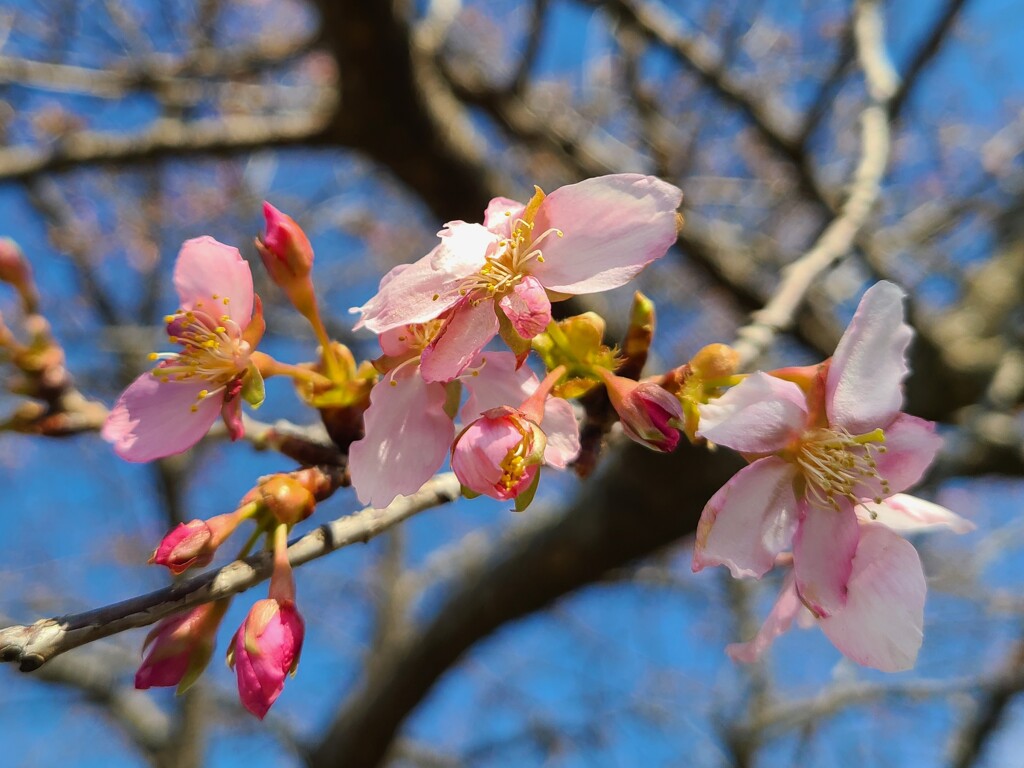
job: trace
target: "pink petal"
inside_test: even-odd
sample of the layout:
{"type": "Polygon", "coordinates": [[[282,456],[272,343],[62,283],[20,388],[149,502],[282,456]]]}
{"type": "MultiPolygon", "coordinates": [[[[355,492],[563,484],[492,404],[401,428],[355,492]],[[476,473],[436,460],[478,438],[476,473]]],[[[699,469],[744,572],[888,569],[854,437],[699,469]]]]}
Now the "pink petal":
{"type": "Polygon", "coordinates": [[[503,197],[498,197],[491,200],[486,209],[484,219],[484,225],[487,229],[503,238],[509,237],[511,233],[511,224],[523,214],[525,207],[522,203],[503,197]]]}
{"type": "Polygon", "coordinates": [[[835,615],[820,621],[821,628],[833,643],[844,655],[861,664],[887,672],[905,671],[914,665],[923,637],[923,611],[926,593],[925,579],[918,554],[911,544],[882,524],[861,525],[861,534],[849,581],[849,595],[845,608],[835,615]]]}
{"type": "Polygon", "coordinates": [[[237,397],[229,401],[224,400],[221,411],[222,420],[232,441],[236,441],[244,437],[244,425],[242,417],[241,404],[241,399],[237,397]]]}
{"type": "Polygon", "coordinates": [[[543,423],[541,425],[547,439],[544,455],[545,464],[562,470],[579,455],[581,448],[578,424],[573,406],[563,398],[549,397],[545,402],[543,423]]]}
{"type": "Polygon", "coordinates": [[[456,305],[435,339],[422,352],[420,369],[422,377],[429,382],[443,382],[452,380],[459,376],[482,349],[497,334],[499,326],[492,300],[483,300],[478,303],[465,298],[460,304],[456,305]]]}
{"type": "Polygon", "coordinates": [[[902,300],[905,293],[892,283],[882,280],[865,293],[849,326],[839,342],[827,374],[826,395],[826,410],[830,424],[843,427],[855,435],[868,432],[877,427],[885,427],[899,412],[903,396],[902,383],[908,372],[906,353],[914,332],[904,321],[902,300]]]}
{"type": "Polygon", "coordinates": [[[205,382],[161,382],[148,372],[138,377],[122,394],[111,410],[101,432],[102,437],[113,444],[115,452],[123,459],[134,462],[144,462],[182,452],[202,439],[216,419],[222,404],[222,397],[213,396],[202,400],[197,399],[198,393],[210,385],[205,382]]]}
{"type": "Polygon", "coordinates": [[[535,464],[527,467],[514,486],[507,488],[501,483],[504,473],[501,465],[512,451],[516,450],[524,438],[509,416],[494,417],[484,416],[469,425],[456,439],[453,445],[451,460],[452,469],[462,485],[477,493],[501,500],[513,499],[529,486],[540,467],[535,464]]]}
{"type": "Polygon", "coordinates": [[[447,223],[443,229],[437,233],[442,243],[431,254],[431,265],[433,269],[463,278],[473,274],[483,266],[487,256],[497,249],[501,237],[480,224],[468,223],[461,221],[452,221],[447,223]]]}
{"type": "MultiPolygon", "coordinates": [[[[473,365],[478,367],[476,375],[463,377],[463,382],[470,395],[460,411],[460,418],[465,423],[472,421],[486,411],[504,405],[518,407],[534,392],[540,383],[538,378],[526,365],[516,369],[515,354],[503,351],[483,353],[473,365]]],[[[544,463],[559,469],[565,468],[579,453],[580,447],[578,423],[572,405],[562,398],[550,397],[545,402],[543,421],[541,425],[547,439],[544,455],[544,463]]]]}
{"type": "Polygon", "coordinates": [[[522,404],[537,387],[539,383],[537,376],[526,366],[522,366],[517,371],[515,355],[507,351],[488,352],[480,355],[472,364],[475,373],[462,379],[469,396],[460,411],[460,418],[463,423],[469,423],[488,410],[505,405],[516,407],[522,404]]]}
{"type": "Polygon", "coordinates": [[[434,254],[443,247],[438,245],[431,253],[411,264],[398,265],[382,278],[378,293],[361,307],[353,309],[362,315],[355,328],[365,327],[378,334],[403,325],[428,321],[437,317],[461,299],[458,288],[464,276],[456,276],[434,269],[431,262],[434,254]]]}
{"type": "Polygon", "coordinates": [[[185,241],[181,248],[174,269],[173,281],[183,309],[203,309],[215,318],[225,313],[244,330],[252,316],[254,290],[250,268],[237,249],[219,242],[212,237],[205,236],[185,241]]]}
{"type": "Polygon", "coordinates": [[[726,565],[734,577],[760,577],[773,567],[776,555],[789,546],[797,521],[797,504],[793,489],[794,471],[792,465],[776,457],[768,457],[756,461],[741,470],[716,493],[704,508],[696,533],[692,570],[697,571],[712,565],[726,565]]]}
{"type": "Polygon", "coordinates": [[[351,445],[349,453],[349,466],[353,484],[360,502],[376,508],[386,507],[397,495],[408,495],[418,490],[441,466],[454,436],[454,425],[444,411],[446,396],[444,384],[426,384],[415,371],[407,367],[383,377],[371,392],[371,404],[364,416],[365,436],[351,445]]]}
{"type": "Polygon", "coordinates": [[[499,305],[518,334],[525,339],[530,339],[544,331],[551,320],[551,304],[543,287],[537,279],[527,275],[511,292],[500,299],[499,305]]]}
{"type": "Polygon", "coordinates": [[[753,639],[747,642],[730,644],[726,648],[726,652],[734,661],[744,663],[753,663],[759,660],[777,637],[790,630],[793,621],[804,608],[796,591],[793,574],[791,572],[786,578],[778,597],[771,611],[753,639]]]}
{"type": "Polygon", "coordinates": [[[879,503],[869,502],[857,506],[856,511],[861,520],[867,522],[876,520],[891,530],[901,533],[915,533],[944,528],[960,534],[967,533],[976,529],[974,523],[939,505],[914,496],[903,494],[896,494],[879,503]]]}
{"type": "Polygon", "coordinates": [[[806,397],[796,384],[759,372],[749,376],[718,399],[699,406],[700,418],[699,427],[696,434],[718,444],[746,453],[768,453],[779,450],[796,438],[806,425],[807,415],[806,397]]]}
{"type": "Polygon", "coordinates": [[[548,235],[538,246],[544,255],[544,262],[532,261],[529,269],[547,289],[570,294],[582,294],[608,290],[625,284],[650,262],[663,256],[676,240],[676,214],[682,195],[679,189],[656,178],[637,174],[617,174],[590,179],[554,190],[542,203],[535,218],[534,237],[538,237],[551,228],[559,228],[565,236],[548,235]]]}
{"type": "Polygon", "coordinates": [[[848,503],[841,503],[840,510],[805,508],[794,538],[794,568],[797,588],[803,601],[819,618],[835,614],[846,605],[849,579],[860,533],[856,514],[848,503]]]}
{"type": "MultiPolygon", "coordinates": [[[[935,423],[906,414],[900,414],[885,430],[885,453],[876,455],[878,473],[889,483],[889,493],[900,492],[912,486],[918,482],[932,463],[942,444],[942,438],[935,432],[935,423]]],[[[866,499],[872,494],[865,494],[866,499]]]]}

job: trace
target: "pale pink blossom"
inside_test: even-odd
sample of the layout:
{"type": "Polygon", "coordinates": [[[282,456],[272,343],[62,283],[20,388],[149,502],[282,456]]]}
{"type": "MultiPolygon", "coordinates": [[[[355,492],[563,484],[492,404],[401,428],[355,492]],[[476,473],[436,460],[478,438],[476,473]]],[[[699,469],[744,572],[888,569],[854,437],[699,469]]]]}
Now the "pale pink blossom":
{"type": "MultiPolygon", "coordinates": [[[[550,389],[565,370],[560,366],[549,374],[518,407],[500,405],[483,410],[456,438],[451,448],[451,467],[463,486],[471,492],[502,500],[516,499],[516,508],[522,510],[528,506],[536,489],[540,467],[546,463],[562,469],[579,451],[575,419],[567,402],[550,396],[550,389]],[[550,447],[546,428],[556,432],[570,420],[572,425],[571,437],[576,445],[562,446],[556,443],[550,447]],[[554,423],[541,426],[547,413],[555,413],[554,423]]],[[[483,398],[477,397],[473,405],[474,409],[484,404],[483,398]]]]}
{"type": "Polygon", "coordinates": [[[414,264],[396,266],[381,282],[378,293],[359,309],[359,324],[377,333],[407,325],[443,318],[443,327],[422,354],[421,374],[425,381],[450,381],[459,375],[498,332],[503,318],[516,336],[528,340],[544,329],[551,319],[551,301],[571,295],[605,291],[625,284],[650,262],[663,256],[676,239],[676,212],[681,200],[680,189],[649,176],[622,174],[596,178],[560,188],[546,197],[539,191],[527,205],[503,198],[491,200],[482,225],[453,220],[439,234],[442,243],[414,264]]]}
{"type": "Polygon", "coordinates": [[[860,534],[849,581],[846,605],[832,616],[819,619],[801,603],[792,572],[787,576],[777,601],[757,634],[748,642],[729,645],[726,650],[735,661],[750,663],[759,659],[775,639],[790,628],[794,619],[803,627],[818,625],[838,650],[853,661],[888,672],[903,671],[914,665],[923,638],[923,609],[926,591],[924,576],[916,549],[897,532],[919,532],[942,527],[961,533],[972,530],[974,525],[944,507],[905,494],[898,494],[879,502],[856,508],[861,518],[860,534]]]}
{"type": "Polygon", "coordinates": [[[234,638],[228,662],[236,671],[240,700],[251,713],[262,720],[282,691],[286,677],[296,670],[304,637],[304,623],[293,602],[268,598],[255,603],[234,638]]]}
{"type": "Polygon", "coordinates": [[[822,365],[807,395],[797,384],[762,373],[752,375],[714,402],[700,406],[701,422],[697,434],[755,459],[718,491],[705,507],[698,527],[693,562],[694,571],[710,565],[727,564],[734,576],[761,576],[773,566],[777,554],[793,545],[795,584],[802,601],[821,618],[834,615],[844,607],[860,535],[855,506],[866,500],[878,502],[917,483],[942,444],[933,423],[899,412],[906,367],[905,354],[913,332],[903,321],[901,290],[884,281],[867,290],[830,363],[822,365]]]}
{"type": "MultiPolygon", "coordinates": [[[[459,414],[465,423],[473,420],[486,410],[503,405],[520,403],[536,390],[539,380],[527,367],[517,369],[515,357],[509,352],[482,353],[455,383],[426,382],[419,374],[418,355],[432,331],[420,325],[387,331],[379,337],[389,371],[371,391],[371,404],[364,416],[365,436],[350,446],[349,467],[353,485],[361,502],[377,508],[386,507],[396,496],[414,493],[442,466],[455,436],[454,405],[449,404],[451,392],[457,403],[460,383],[470,394],[459,414]]],[[[549,434],[545,458],[553,467],[564,468],[579,452],[578,428],[571,404],[558,398],[549,398],[544,407],[549,434]]]]}
{"type": "Polygon", "coordinates": [[[237,250],[206,236],[184,242],[174,270],[174,281],[181,307],[166,319],[169,341],[181,346],[180,352],[150,355],[159,362],[153,370],[138,377],[117,400],[104,425],[101,435],[113,444],[116,454],[129,461],[143,462],[184,451],[202,439],[220,413],[233,440],[241,436],[240,402],[247,384],[261,382],[249,358],[264,329],[258,299],[254,294],[250,268],[237,250]]]}

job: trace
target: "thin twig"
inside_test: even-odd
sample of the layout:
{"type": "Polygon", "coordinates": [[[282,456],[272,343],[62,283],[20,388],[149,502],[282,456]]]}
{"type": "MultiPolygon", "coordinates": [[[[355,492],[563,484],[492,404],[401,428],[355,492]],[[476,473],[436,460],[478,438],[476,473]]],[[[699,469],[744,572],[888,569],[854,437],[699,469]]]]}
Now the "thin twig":
{"type": "Polygon", "coordinates": [[[881,193],[881,186],[890,155],[891,135],[888,105],[899,85],[899,79],[891,64],[885,48],[883,20],[878,0],[860,0],[855,7],[854,34],[860,66],[864,73],[869,100],[861,114],[861,157],[853,176],[850,192],[838,215],[825,229],[809,251],[787,267],[784,277],[767,305],[753,315],[752,322],[737,331],[736,347],[743,367],[750,367],[769,348],[778,332],[787,329],[792,325],[809,289],[822,274],[851,252],[857,235],[868,219],[881,193]]]}
{"type": "MultiPolygon", "coordinates": [[[[221,568],[144,595],[77,614],[40,620],[31,625],[13,626],[0,630],[0,660],[17,663],[22,671],[31,671],[65,651],[126,630],[149,625],[169,615],[200,604],[229,597],[246,590],[271,576],[272,560],[267,552],[241,561],[236,561],[221,568]]],[[[414,494],[397,499],[385,509],[365,509],[357,515],[342,517],[325,524],[294,542],[289,546],[289,559],[293,566],[298,566],[346,546],[367,541],[417,513],[453,501],[459,496],[460,486],[454,475],[450,473],[435,476],[414,494]]]]}

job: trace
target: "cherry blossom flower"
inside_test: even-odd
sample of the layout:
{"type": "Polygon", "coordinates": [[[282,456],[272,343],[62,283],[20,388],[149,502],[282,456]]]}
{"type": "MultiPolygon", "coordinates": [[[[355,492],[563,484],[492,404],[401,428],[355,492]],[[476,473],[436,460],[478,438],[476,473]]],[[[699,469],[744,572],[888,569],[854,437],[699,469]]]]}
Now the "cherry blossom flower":
{"type": "MultiPolygon", "coordinates": [[[[456,434],[453,417],[458,398],[458,386],[426,381],[419,374],[418,355],[431,338],[438,324],[409,326],[385,332],[380,337],[385,364],[390,370],[371,392],[371,404],[364,416],[365,436],[350,446],[349,465],[353,485],[361,502],[379,508],[386,507],[396,496],[414,493],[442,466],[456,434]],[[456,402],[450,405],[450,391],[455,395],[456,402]]],[[[468,422],[490,408],[524,401],[537,387],[540,381],[527,367],[516,369],[516,358],[509,352],[493,352],[478,356],[459,380],[469,392],[469,398],[461,410],[461,419],[468,422]]],[[[571,407],[565,400],[549,399],[544,408],[549,427],[549,464],[564,467],[579,451],[578,427],[571,407]]]]}
{"type": "Polygon", "coordinates": [[[923,611],[926,587],[920,560],[914,547],[900,536],[899,532],[913,533],[942,527],[961,534],[973,529],[973,524],[941,506],[902,493],[878,503],[870,503],[858,508],[861,525],[860,534],[849,581],[846,605],[832,616],[818,619],[801,602],[792,573],[787,576],[779,596],[767,619],[752,640],[727,646],[727,653],[736,661],[750,663],[759,659],[778,636],[787,631],[795,619],[803,627],[818,625],[838,650],[857,663],[888,672],[904,671],[914,665],[923,637],[923,611]]]}
{"type": "Polygon", "coordinates": [[[438,233],[442,243],[418,262],[396,267],[382,279],[378,293],[358,310],[362,316],[356,328],[364,326],[379,334],[401,326],[443,318],[442,328],[422,353],[421,376],[427,382],[450,381],[460,374],[500,329],[505,338],[528,340],[544,329],[551,320],[550,301],[574,295],[604,291],[625,284],[650,262],[663,256],[676,239],[676,213],[682,194],[679,189],[648,175],[622,174],[596,178],[560,188],[547,197],[539,190],[527,205],[497,197],[488,205],[483,225],[454,220],[438,233]]]}
{"type": "Polygon", "coordinates": [[[242,397],[256,405],[262,400],[262,380],[250,357],[264,330],[259,300],[254,293],[250,269],[238,250],[205,236],[184,242],[174,270],[174,283],[181,305],[177,311],[165,318],[169,340],[181,346],[180,352],[150,355],[159,362],[152,371],[142,374],[122,394],[111,411],[102,430],[102,436],[113,444],[116,454],[129,461],[142,462],[182,452],[201,440],[220,413],[233,439],[242,437],[240,405],[242,397]]]}
{"type": "MultiPolygon", "coordinates": [[[[456,438],[451,447],[451,467],[463,486],[473,493],[486,495],[501,500],[516,499],[516,510],[526,509],[533,497],[537,486],[540,468],[544,463],[562,469],[579,453],[577,425],[570,405],[564,400],[550,396],[550,389],[566,369],[560,366],[548,374],[544,381],[532,387],[532,391],[519,406],[501,405],[484,409],[456,438]],[[552,414],[554,423],[545,423],[548,412],[552,414]],[[558,437],[550,442],[547,430],[558,437]]],[[[486,403],[478,395],[474,400],[470,413],[486,403]]]]}
{"type": "Polygon", "coordinates": [[[706,505],[698,527],[693,562],[694,570],[725,563],[734,576],[761,576],[773,566],[777,554],[793,545],[795,584],[801,599],[819,618],[834,615],[845,606],[860,534],[855,506],[866,500],[878,502],[917,483],[942,444],[932,423],[900,412],[902,381],[908,372],[905,356],[913,332],[902,320],[902,293],[893,283],[881,282],[866,292],[831,361],[820,366],[808,397],[796,383],[761,373],[752,375],[714,402],[700,406],[701,423],[697,435],[745,454],[754,461],[734,476],[706,505]]]}

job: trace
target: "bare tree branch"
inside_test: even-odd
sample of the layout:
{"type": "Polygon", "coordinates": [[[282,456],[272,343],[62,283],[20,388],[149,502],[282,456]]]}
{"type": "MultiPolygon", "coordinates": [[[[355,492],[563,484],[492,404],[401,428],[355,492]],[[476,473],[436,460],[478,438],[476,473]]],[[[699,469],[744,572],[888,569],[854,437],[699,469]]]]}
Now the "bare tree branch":
{"type": "MultiPolygon", "coordinates": [[[[17,662],[23,671],[32,671],[56,656],[72,648],[133,628],[149,625],[169,615],[200,604],[229,597],[252,587],[270,576],[272,563],[269,552],[249,558],[138,597],[77,614],[40,620],[31,625],[13,626],[0,630],[0,657],[7,662],[17,662]]],[[[418,493],[397,499],[384,510],[366,509],[356,515],[343,517],[325,524],[291,544],[289,548],[289,560],[295,567],[354,543],[365,542],[411,516],[425,510],[455,500],[460,494],[459,483],[451,473],[432,478],[418,493]]],[[[335,473],[337,468],[327,468],[329,473],[335,473]]]]}
{"type": "Polygon", "coordinates": [[[866,80],[869,102],[861,114],[861,156],[853,177],[849,195],[837,217],[828,225],[810,250],[786,269],[784,278],[765,307],[754,314],[752,322],[738,331],[735,347],[739,353],[742,367],[749,367],[768,349],[777,332],[791,327],[809,290],[819,276],[851,251],[858,233],[867,221],[878,199],[890,152],[891,140],[888,104],[896,92],[899,81],[886,52],[881,12],[876,2],[862,0],[856,3],[854,30],[858,59],[866,80]]]}

